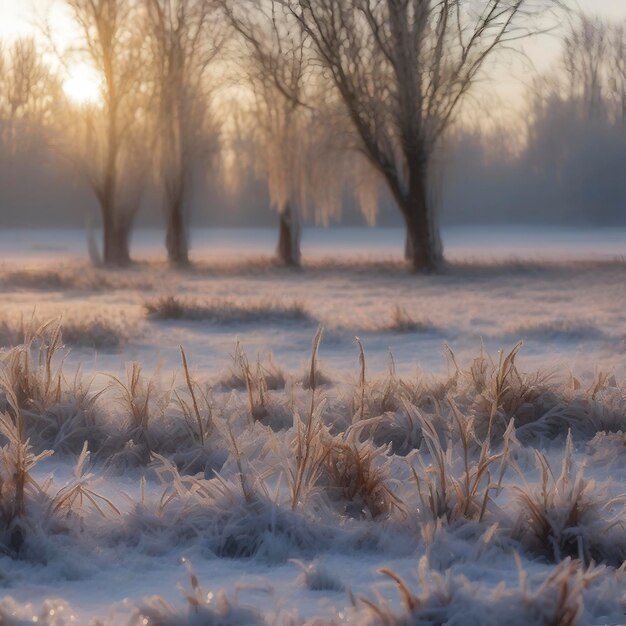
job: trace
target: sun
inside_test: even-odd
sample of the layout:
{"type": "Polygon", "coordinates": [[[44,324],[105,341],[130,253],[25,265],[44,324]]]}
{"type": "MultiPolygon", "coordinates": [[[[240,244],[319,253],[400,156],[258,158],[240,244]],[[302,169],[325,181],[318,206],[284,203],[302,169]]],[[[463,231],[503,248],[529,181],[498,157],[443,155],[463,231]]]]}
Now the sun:
{"type": "Polygon", "coordinates": [[[101,80],[97,72],[88,65],[84,64],[77,64],[70,69],[67,77],[63,84],[63,89],[66,95],[75,103],[81,105],[91,105],[100,103],[102,99],[101,80]]]}

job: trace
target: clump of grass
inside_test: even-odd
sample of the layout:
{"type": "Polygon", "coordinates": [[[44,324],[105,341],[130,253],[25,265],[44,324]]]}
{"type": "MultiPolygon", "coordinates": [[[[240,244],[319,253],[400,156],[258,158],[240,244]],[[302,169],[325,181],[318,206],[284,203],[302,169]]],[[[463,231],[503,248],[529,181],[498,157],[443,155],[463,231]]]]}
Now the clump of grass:
{"type": "Polygon", "coordinates": [[[101,393],[91,393],[90,383],[83,380],[80,369],[76,373],[72,382],[66,380],[63,371],[64,357],[62,350],[59,320],[57,320],[39,327],[35,332],[28,331],[27,342],[14,348],[6,354],[0,363],[0,409],[5,410],[15,417],[18,413],[23,421],[24,432],[37,450],[54,449],[58,451],[79,453],[85,440],[98,447],[103,434],[96,422],[97,403],[101,393]]]}
{"type": "Polygon", "coordinates": [[[600,432],[626,432],[626,385],[618,383],[614,374],[603,372],[598,372],[591,383],[585,390],[578,379],[571,377],[570,388],[563,391],[560,401],[551,412],[542,417],[542,423],[548,432],[558,432],[568,427],[577,437],[590,439],[600,432]]]}
{"type": "MultiPolygon", "coordinates": [[[[567,439],[560,475],[556,478],[545,455],[535,450],[535,456],[540,475],[539,485],[534,489],[528,486],[514,488],[516,499],[521,508],[514,534],[528,550],[557,562],[567,557],[576,558],[587,564],[593,561],[621,565],[626,558],[626,533],[622,532],[607,541],[607,537],[612,529],[623,520],[618,513],[613,520],[604,517],[616,503],[608,498],[606,494],[597,492],[594,481],[584,479],[584,464],[574,471],[573,460],[573,440],[570,432],[567,439]]],[[[621,516],[625,512],[621,506],[621,516]]]]}
{"type": "Polygon", "coordinates": [[[5,444],[0,449],[0,525],[1,529],[0,542],[4,550],[12,554],[19,554],[24,542],[26,507],[27,500],[36,496],[41,490],[38,484],[32,477],[31,471],[38,462],[52,454],[49,450],[36,456],[32,451],[28,442],[24,440],[23,423],[18,409],[11,418],[8,414],[0,414],[0,435],[5,444]]]}
{"type": "Polygon", "coordinates": [[[519,324],[508,325],[504,331],[504,335],[517,339],[521,337],[525,339],[544,340],[564,339],[568,340],[593,339],[602,339],[606,337],[605,333],[595,324],[581,320],[563,319],[545,322],[533,323],[526,322],[519,324]]]}
{"type": "Polygon", "coordinates": [[[57,269],[44,269],[36,268],[21,270],[17,270],[4,273],[1,280],[1,284],[6,288],[10,288],[38,290],[64,290],[76,288],[78,283],[76,274],[67,268],[61,267],[57,269]]]}
{"type": "Polygon", "coordinates": [[[412,449],[419,447],[422,439],[421,428],[413,418],[412,412],[404,410],[405,402],[411,402],[419,392],[411,387],[397,376],[393,357],[390,353],[389,374],[381,380],[369,382],[366,378],[366,360],[364,348],[358,336],[356,340],[359,347],[359,356],[360,372],[352,403],[352,426],[380,447],[390,443],[393,454],[407,455],[412,449]]]}
{"type": "Polygon", "coordinates": [[[219,380],[218,385],[224,389],[238,389],[245,391],[248,413],[251,423],[260,422],[276,430],[292,426],[293,420],[289,404],[277,402],[275,395],[269,392],[285,388],[286,382],[285,377],[281,369],[275,365],[270,355],[268,362],[262,362],[259,354],[255,362],[251,363],[242,345],[237,342],[233,359],[233,365],[228,373],[219,380]]]}
{"type": "Polygon", "coordinates": [[[123,417],[127,420],[127,426],[124,438],[128,443],[121,455],[129,460],[133,460],[140,464],[145,464],[150,460],[150,456],[155,447],[150,427],[155,418],[162,418],[170,403],[170,389],[162,390],[158,387],[155,374],[148,378],[144,375],[141,364],[134,362],[126,366],[126,381],[110,374],[111,383],[110,388],[117,390],[116,401],[123,413],[123,417]]]}
{"type": "Polygon", "coordinates": [[[199,300],[172,295],[168,295],[144,302],[144,307],[149,318],[155,320],[174,320],[203,321],[216,324],[303,321],[309,321],[310,317],[304,305],[299,302],[285,303],[277,300],[251,301],[238,301],[233,299],[219,298],[208,300],[199,300]]]}
{"type": "Polygon", "coordinates": [[[26,421],[26,431],[36,449],[50,448],[59,453],[69,453],[76,454],[81,450],[83,443],[87,442],[92,449],[99,450],[107,437],[102,420],[98,418],[102,413],[99,401],[105,390],[95,393],[91,391],[91,383],[83,381],[79,371],[68,389],[64,392],[62,401],[58,404],[49,408],[43,414],[35,415],[27,411],[23,411],[26,421]]]}
{"type": "Polygon", "coordinates": [[[62,322],[62,336],[64,344],[77,347],[87,347],[97,349],[111,349],[116,348],[126,343],[130,337],[129,328],[118,323],[112,320],[100,317],[81,320],[75,319],[68,319],[62,322]]]}
{"type": "MultiPolygon", "coordinates": [[[[331,437],[321,418],[324,404],[316,404],[317,378],[317,358],[322,332],[321,326],[313,341],[309,373],[311,400],[307,418],[305,422],[296,414],[294,418],[296,465],[289,473],[292,510],[296,508],[299,502],[319,486],[324,486],[331,498],[347,502],[347,512],[357,517],[366,514],[373,518],[389,513],[399,502],[387,485],[387,476],[382,466],[378,464],[378,458],[385,450],[377,448],[369,442],[362,443],[357,440],[356,433],[345,437],[331,437]]],[[[363,385],[365,374],[364,352],[361,345],[363,385]]]]}
{"type": "Polygon", "coordinates": [[[418,451],[419,470],[411,466],[421,505],[422,514],[433,520],[442,519],[449,523],[459,519],[482,521],[488,511],[493,495],[500,493],[514,435],[513,422],[510,422],[503,438],[504,443],[500,452],[491,450],[490,439],[478,440],[474,426],[476,418],[464,416],[452,401],[450,401],[454,431],[458,439],[458,447],[454,445],[451,430],[445,443],[432,420],[413,408],[414,415],[420,423],[424,441],[431,461],[428,465],[423,454],[418,451]],[[457,450],[462,461],[460,468],[454,463],[457,450]],[[474,458],[473,450],[478,447],[478,457],[474,458]]]}
{"type": "Polygon", "coordinates": [[[172,295],[162,296],[155,299],[145,301],[144,305],[147,315],[153,319],[166,320],[170,320],[185,319],[190,310],[192,310],[190,306],[185,306],[181,299],[172,295]]]}
{"type": "Polygon", "coordinates": [[[294,512],[274,487],[270,488],[264,478],[269,472],[260,472],[250,460],[247,447],[231,430],[227,435],[233,439],[224,441],[230,452],[228,474],[217,473],[210,480],[197,476],[182,476],[175,465],[160,455],[154,455],[159,464],[155,469],[164,487],[162,497],[150,500],[130,516],[130,523],[138,525],[140,534],[154,528],[162,539],[163,550],[169,550],[171,545],[193,538],[200,539],[204,547],[218,557],[233,558],[245,558],[255,556],[262,560],[283,561],[292,556],[293,551],[310,553],[314,544],[316,549],[329,545],[332,540],[329,532],[320,532],[318,523],[303,512],[294,512]]]}
{"type": "Polygon", "coordinates": [[[410,315],[404,306],[397,303],[393,306],[390,322],[386,325],[379,328],[383,330],[400,333],[429,332],[435,331],[435,326],[428,320],[420,320],[416,319],[410,315]]]}
{"type": "Polygon", "coordinates": [[[6,399],[12,395],[12,404],[21,409],[31,409],[43,414],[47,409],[61,402],[63,383],[63,361],[55,358],[62,348],[60,324],[56,323],[49,333],[44,334],[51,322],[39,328],[36,333],[28,337],[25,343],[9,351],[2,360],[0,374],[0,387],[6,399]]]}
{"type": "Polygon", "coordinates": [[[48,494],[51,480],[41,484],[33,478],[33,469],[39,462],[53,454],[49,449],[37,454],[33,453],[29,441],[25,438],[23,418],[18,408],[14,407],[13,417],[5,413],[0,413],[0,439],[4,444],[0,449],[0,549],[14,556],[20,555],[28,534],[36,526],[50,530],[56,533],[68,530],[67,522],[71,516],[80,515],[84,512],[85,500],[104,516],[104,505],[119,515],[119,511],[111,501],[95,492],[92,487],[92,477],[83,471],[89,456],[86,442],[76,464],[73,481],[51,496],[48,494]]]}
{"type": "Polygon", "coordinates": [[[359,443],[353,435],[346,438],[337,437],[324,442],[325,449],[323,453],[323,475],[322,480],[331,499],[347,502],[346,512],[355,517],[367,516],[374,518],[389,515],[395,506],[402,509],[402,503],[388,485],[389,476],[379,458],[385,453],[385,448],[376,448],[371,441],[359,443]]]}
{"type": "Polygon", "coordinates": [[[275,362],[270,352],[266,361],[262,361],[260,355],[257,356],[256,367],[250,367],[247,356],[241,344],[237,341],[232,359],[232,364],[220,377],[217,384],[220,388],[227,390],[248,390],[249,374],[259,379],[258,386],[262,386],[269,391],[274,391],[284,389],[286,385],[286,376],[283,370],[275,362]]]}
{"type": "Polygon", "coordinates": [[[600,431],[618,432],[626,430],[625,410],[626,406],[626,395],[623,384],[618,383],[614,374],[599,372],[587,389],[575,376],[570,376],[569,383],[560,386],[554,382],[555,373],[542,371],[531,373],[520,372],[516,364],[522,345],[521,341],[509,352],[500,351],[496,361],[482,348],[468,369],[462,369],[458,364],[453,352],[448,348],[449,361],[453,371],[445,385],[445,394],[451,394],[476,416],[476,429],[482,437],[489,435],[495,440],[499,440],[511,418],[515,419],[517,436],[522,443],[535,445],[543,440],[565,439],[567,432],[571,430],[575,438],[592,439],[600,431]]]}
{"type": "Polygon", "coordinates": [[[619,431],[615,433],[600,432],[589,442],[588,451],[591,464],[611,470],[626,470],[626,432],[619,431]]]}
{"type": "Polygon", "coordinates": [[[471,405],[470,410],[476,416],[475,427],[480,436],[499,439],[507,428],[510,421],[514,417],[518,428],[538,420],[544,412],[558,403],[558,399],[553,393],[549,383],[552,374],[540,371],[530,375],[519,371],[516,361],[523,344],[519,341],[509,352],[499,351],[497,361],[492,358],[482,346],[479,354],[472,362],[467,370],[460,369],[453,351],[447,346],[449,359],[454,369],[448,390],[458,396],[469,393],[471,405]],[[467,391],[463,388],[463,383],[470,385],[467,391]]]}
{"type": "Polygon", "coordinates": [[[62,337],[60,343],[67,346],[86,347],[97,349],[114,349],[127,342],[134,329],[132,323],[117,321],[99,314],[94,316],[90,314],[72,315],[43,323],[33,314],[29,321],[25,321],[24,316],[14,319],[6,319],[0,320],[0,345],[9,347],[13,347],[30,343],[34,337],[41,341],[50,341],[57,325],[62,337]]]}
{"type": "Polygon", "coordinates": [[[26,269],[14,270],[0,273],[0,288],[45,291],[109,291],[119,289],[153,289],[155,281],[149,276],[141,273],[102,270],[91,267],[86,267],[82,264],[70,265],[62,264],[57,267],[47,268],[35,267],[26,269]]]}

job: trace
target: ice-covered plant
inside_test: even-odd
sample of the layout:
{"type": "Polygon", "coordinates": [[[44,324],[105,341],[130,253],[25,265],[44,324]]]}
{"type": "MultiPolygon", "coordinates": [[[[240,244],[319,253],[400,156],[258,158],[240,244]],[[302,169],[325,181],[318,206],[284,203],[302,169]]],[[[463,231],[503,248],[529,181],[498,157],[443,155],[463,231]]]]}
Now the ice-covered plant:
{"type": "Polygon", "coordinates": [[[624,507],[619,507],[621,512],[611,518],[610,511],[620,500],[611,500],[606,493],[596,487],[595,481],[584,479],[584,463],[574,470],[573,455],[573,442],[571,432],[567,438],[560,474],[556,477],[546,456],[539,451],[535,451],[536,464],[540,474],[539,484],[533,487],[526,483],[523,487],[513,487],[517,502],[520,507],[519,518],[514,533],[526,548],[558,562],[567,557],[577,558],[586,563],[593,561],[621,565],[626,557],[626,532],[623,519],[624,507]],[[606,537],[612,529],[620,530],[621,524],[621,531],[610,538],[606,537]]]}
{"type": "Polygon", "coordinates": [[[306,419],[302,420],[296,411],[294,415],[294,427],[295,433],[293,444],[295,455],[295,463],[287,470],[287,476],[291,498],[291,509],[295,510],[308,493],[317,486],[328,450],[323,441],[323,435],[327,430],[321,418],[325,403],[319,403],[316,407],[317,371],[317,356],[322,335],[322,330],[320,326],[313,340],[309,373],[309,378],[311,397],[308,415],[306,419]]]}
{"type": "Polygon", "coordinates": [[[117,391],[115,398],[125,417],[128,421],[128,427],[126,435],[127,440],[134,446],[138,446],[142,449],[135,456],[144,463],[148,461],[151,453],[155,446],[150,431],[150,423],[156,417],[162,417],[170,403],[171,391],[170,387],[164,390],[158,387],[155,374],[148,378],[143,373],[142,365],[134,361],[126,367],[126,381],[113,375],[108,375],[111,380],[110,388],[117,391]]]}
{"type": "Polygon", "coordinates": [[[379,593],[374,601],[364,597],[359,598],[360,602],[366,605],[366,613],[362,621],[366,624],[376,624],[382,626],[409,626],[413,624],[443,624],[447,622],[448,608],[453,596],[452,580],[450,571],[445,575],[430,570],[428,561],[426,557],[422,557],[419,562],[418,573],[420,590],[419,595],[411,590],[410,586],[397,572],[390,568],[383,568],[378,571],[393,581],[401,598],[402,608],[401,612],[396,612],[389,603],[379,593]]]}
{"type": "Polygon", "coordinates": [[[492,450],[489,437],[479,441],[474,429],[474,418],[463,415],[455,404],[450,400],[453,430],[449,431],[447,441],[443,441],[433,422],[413,407],[413,411],[420,422],[428,457],[420,450],[416,456],[420,467],[411,466],[418,493],[422,513],[432,519],[444,519],[449,522],[460,519],[483,520],[494,495],[500,492],[514,435],[513,422],[510,422],[504,435],[504,444],[499,452],[492,450]]]}
{"type": "Polygon", "coordinates": [[[209,396],[209,391],[201,388],[196,381],[192,380],[184,348],[180,348],[185,381],[188,398],[186,399],[176,391],[174,392],[184,418],[190,430],[201,446],[204,446],[213,426],[212,405],[209,396]]]}
{"type": "Polygon", "coordinates": [[[355,432],[348,432],[346,436],[326,437],[323,443],[323,475],[321,479],[331,499],[338,499],[348,503],[346,510],[357,517],[366,514],[374,518],[390,514],[394,507],[402,508],[402,503],[390,488],[388,471],[381,459],[386,453],[386,448],[376,447],[371,440],[359,442],[355,432]]]}
{"type": "MultiPolygon", "coordinates": [[[[46,517],[53,522],[57,518],[67,518],[73,515],[84,515],[86,511],[86,505],[92,506],[98,513],[104,517],[110,512],[120,515],[120,510],[110,499],[96,492],[93,487],[94,481],[93,475],[86,472],[86,467],[90,454],[87,447],[86,441],[75,466],[73,474],[73,480],[59,490],[51,497],[47,508],[46,517]]],[[[44,491],[48,490],[47,486],[43,486],[44,491]]]]}
{"type": "Polygon", "coordinates": [[[28,441],[23,439],[23,427],[20,414],[12,417],[5,413],[0,413],[0,439],[3,444],[0,450],[0,547],[12,553],[18,553],[24,541],[24,528],[27,500],[42,492],[41,488],[32,476],[32,470],[39,461],[51,455],[52,451],[47,451],[37,455],[32,452],[28,441]]]}
{"type": "Polygon", "coordinates": [[[40,414],[61,401],[63,382],[63,359],[59,360],[54,357],[62,350],[61,329],[58,320],[43,325],[31,336],[27,337],[25,343],[12,349],[4,356],[0,365],[0,388],[4,396],[5,406],[9,395],[13,397],[9,404],[14,404],[21,409],[28,409],[40,414]]]}

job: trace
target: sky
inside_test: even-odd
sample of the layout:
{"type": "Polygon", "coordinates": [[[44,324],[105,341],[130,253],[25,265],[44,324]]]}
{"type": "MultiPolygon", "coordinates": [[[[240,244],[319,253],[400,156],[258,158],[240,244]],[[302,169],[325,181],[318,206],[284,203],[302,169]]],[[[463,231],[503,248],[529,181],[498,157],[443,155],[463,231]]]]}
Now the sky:
{"type": "MultiPolygon", "coordinates": [[[[72,25],[62,8],[63,0],[0,0],[0,40],[7,42],[21,36],[39,36],[37,23],[45,16],[49,16],[49,21],[60,41],[72,37],[72,25]]],[[[507,99],[512,103],[518,100],[529,67],[527,62],[514,61],[512,65],[505,65],[495,70],[494,81],[498,95],[503,99],[505,106],[507,99]]],[[[524,49],[534,67],[540,70],[548,67],[558,54],[559,42],[556,36],[546,35],[524,43],[524,49]]],[[[619,20],[626,20],[626,0],[568,0],[571,6],[578,5],[583,11],[619,20]]]]}

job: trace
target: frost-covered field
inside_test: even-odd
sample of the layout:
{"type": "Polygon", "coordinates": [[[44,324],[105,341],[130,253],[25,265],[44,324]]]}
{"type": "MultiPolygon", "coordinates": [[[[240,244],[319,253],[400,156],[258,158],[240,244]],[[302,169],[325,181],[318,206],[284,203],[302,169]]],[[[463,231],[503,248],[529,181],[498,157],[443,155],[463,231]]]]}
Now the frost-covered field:
{"type": "Polygon", "coordinates": [[[5,447],[0,453],[0,623],[148,625],[249,624],[618,624],[626,622],[626,242],[625,231],[498,231],[448,231],[449,268],[439,276],[409,276],[397,258],[402,233],[360,230],[305,234],[305,269],[295,272],[276,267],[270,259],[273,233],[204,233],[196,242],[196,266],[188,272],[169,272],[159,260],[154,233],[139,233],[136,250],[140,263],[128,271],[106,272],[88,267],[81,237],[71,233],[2,233],[0,240],[5,259],[0,270],[0,399],[5,447]]]}

